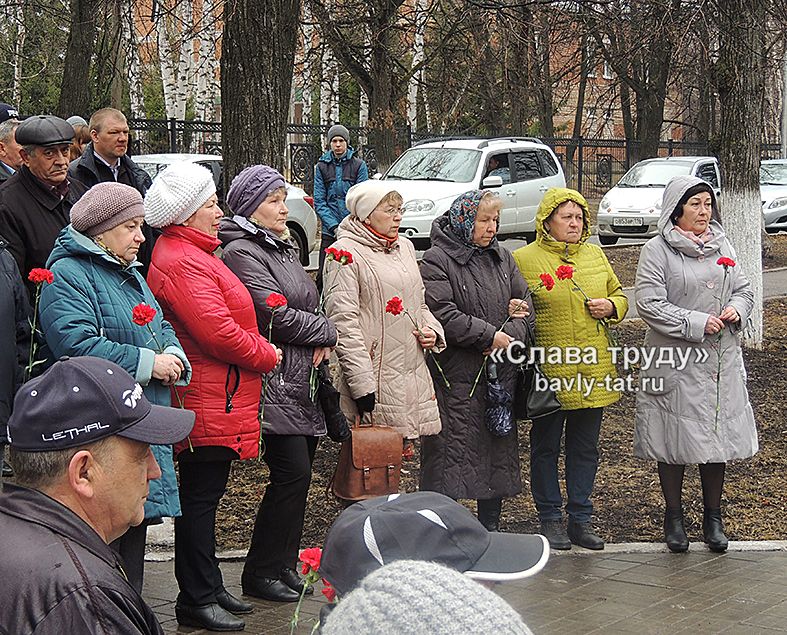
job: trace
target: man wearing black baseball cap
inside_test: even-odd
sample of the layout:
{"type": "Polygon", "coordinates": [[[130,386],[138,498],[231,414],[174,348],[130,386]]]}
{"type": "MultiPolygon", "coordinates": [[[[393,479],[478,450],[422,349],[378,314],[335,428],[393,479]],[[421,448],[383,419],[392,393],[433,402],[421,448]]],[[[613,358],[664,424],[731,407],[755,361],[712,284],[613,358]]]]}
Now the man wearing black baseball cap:
{"type": "MultiPolygon", "coordinates": [[[[9,250],[16,260],[21,274],[26,279],[31,268],[44,267],[59,233],[69,222],[70,209],[87,189],[84,185],[67,177],[70,144],[74,135],[73,127],[61,118],[47,115],[38,115],[26,119],[15,129],[15,140],[21,147],[20,153],[23,163],[20,169],[0,186],[0,222],[9,250]]],[[[34,292],[34,284],[26,283],[32,299],[34,292]]]]}
{"type": "Polygon", "coordinates": [[[18,484],[6,484],[0,499],[0,578],[4,585],[0,600],[0,624],[14,632],[59,633],[128,633],[159,634],[163,632],[154,614],[128,582],[119,559],[107,544],[143,520],[149,481],[161,474],[148,445],[176,443],[189,435],[195,419],[192,411],[151,405],[134,379],[118,365],[100,358],[81,357],[58,360],[45,374],[24,384],[17,394],[7,430],[11,445],[10,458],[18,484]]]}

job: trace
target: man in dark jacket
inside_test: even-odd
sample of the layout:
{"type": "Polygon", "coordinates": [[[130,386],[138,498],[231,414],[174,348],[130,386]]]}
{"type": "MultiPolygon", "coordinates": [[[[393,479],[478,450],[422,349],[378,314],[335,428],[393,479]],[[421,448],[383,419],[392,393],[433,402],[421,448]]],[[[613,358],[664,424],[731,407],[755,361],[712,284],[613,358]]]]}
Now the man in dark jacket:
{"type": "MultiPolygon", "coordinates": [[[[71,162],[68,169],[69,178],[80,182],[88,189],[99,183],[114,181],[134,187],[144,197],[152,182],[150,175],[136,164],[127,156],[129,133],[129,129],[126,117],[122,112],[113,108],[103,108],[93,114],[88,125],[91,141],[87,144],[81,157],[71,162]]],[[[143,265],[141,275],[146,276],[152,250],[159,233],[145,224],[143,231],[146,240],[140,247],[137,258],[143,265]]]]}
{"type": "Polygon", "coordinates": [[[23,367],[27,362],[30,343],[30,329],[28,321],[30,308],[27,294],[15,261],[7,249],[7,242],[0,236],[0,457],[2,461],[2,477],[12,477],[12,472],[5,460],[5,447],[7,440],[6,425],[11,412],[14,396],[21,382],[23,367]]]}
{"type": "Polygon", "coordinates": [[[0,123],[0,182],[4,182],[11,176],[18,171],[23,163],[20,155],[21,147],[16,141],[15,136],[16,129],[19,125],[19,121],[15,119],[8,119],[0,123]]]}
{"type": "Polygon", "coordinates": [[[346,195],[349,188],[358,183],[368,180],[368,168],[364,161],[355,155],[355,150],[349,146],[349,132],[345,126],[337,124],[330,128],[328,134],[329,148],[320,158],[315,168],[314,197],[316,212],[321,221],[321,240],[317,281],[318,287],[322,289],[322,273],[325,257],[325,249],[336,241],[336,229],[341,221],[349,214],[345,204],[346,195]]]}
{"type": "Polygon", "coordinates": [[[143,520],[149,481],[162,475],[150,449],[149,443],[171,444],[186,437],[193,426],[194,414],[186,410],[151,405],[131,376],[113,362],[93,357],[63,358],[41,376],[21,386],[8,425],[11,442],[10,460],[17,475],[17,485],[6,485],[0,499],[0,577],[3,581],[3,592],[0,596],[0,632],[48,634],[79,633],[162,635],[156,616],[126,579],[122,564],[107,544],[143,520]]]}
{"type": "Polygon", "coordinates": [[[16,140],[22,147],[21,154],[24,165],[0,187],[0,227],[5,238],[8,242],[8,249],[15,259],[32,299],[35,291],[34,285],[25,279],[32,268],[44,267],[58,234],[69,222],[70,208],[86,190],[84,186],[67,177],[69,147],[74,134],[72,126],[59,117],[41,115],[28,118],[16,128],[16,140]]]}

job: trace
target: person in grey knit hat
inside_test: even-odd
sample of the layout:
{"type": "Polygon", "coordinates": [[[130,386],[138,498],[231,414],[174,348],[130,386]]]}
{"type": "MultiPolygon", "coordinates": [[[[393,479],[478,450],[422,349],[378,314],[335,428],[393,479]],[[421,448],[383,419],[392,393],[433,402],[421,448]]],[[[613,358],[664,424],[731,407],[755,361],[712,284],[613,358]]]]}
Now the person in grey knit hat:
{"type": "Polygon", "coordinates": [[[70,221],[75,230],[92,237],[99,235],[103,232],[134,218],[144,218],[145,212],[142,197],[136,189],[124,184],[113,182],[99,183],[89,190],[73,207],[70,212],[70,221]]]}
{"type": "Polygon", "coordinates": [[[315,168],[314,187],[314,205],[321,222],[321,241],[317,282],[318,288],[322,289],[322,279],[326,248],[330,247],[336,240],[336,230],[341,222],[349,213],[345,203],[347,192],[352,186],[369,179],[367,165],[349,144],[349,130],[341,124],[335,124],[328,131],[328,149],[320,158],[315,168]]]}
{"type": "Polygon", "coordinates": [[[345,635],[349,633],[387,633],[391,635],[436,635],[463,634],[485,635],[533,635],[520,616],[499,596],[463,574],[438,564],[424,561],[399,560],[376,570],[363,579],[357,588],[343,598],[327,615],[322,614],[323,625],[320,631],[322,635],[345,635]]]}

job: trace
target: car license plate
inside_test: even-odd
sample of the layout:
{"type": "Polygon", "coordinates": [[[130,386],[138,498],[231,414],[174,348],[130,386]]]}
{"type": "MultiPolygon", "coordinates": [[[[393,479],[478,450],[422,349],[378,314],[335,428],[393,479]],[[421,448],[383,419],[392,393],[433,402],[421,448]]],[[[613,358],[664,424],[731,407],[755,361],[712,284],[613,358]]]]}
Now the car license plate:
{"type": "Polygon", "coordinates": [[[613,219],[613,226],[643,226],[643,220],[641,217],[627,216],[617,217],[613,219]]]}

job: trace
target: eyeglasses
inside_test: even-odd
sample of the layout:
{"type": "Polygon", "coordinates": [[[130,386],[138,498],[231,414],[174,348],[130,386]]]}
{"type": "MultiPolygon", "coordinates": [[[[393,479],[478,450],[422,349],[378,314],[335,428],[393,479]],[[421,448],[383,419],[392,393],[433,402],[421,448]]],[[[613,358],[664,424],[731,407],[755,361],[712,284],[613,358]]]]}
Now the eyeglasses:
{"type": "Polygon", "coordinates": [[[394,217],[397,215],[403,215],[403,210],[401,206],[397,207],[389,206],[379,211],[381,211],[390,217],[394,217]]]}

